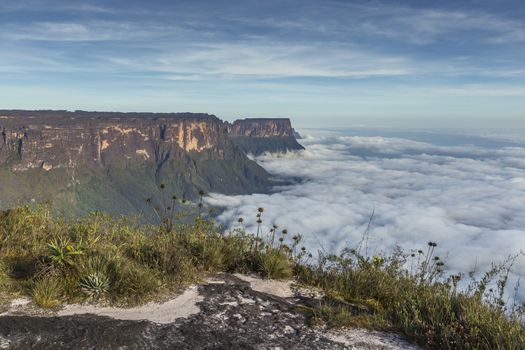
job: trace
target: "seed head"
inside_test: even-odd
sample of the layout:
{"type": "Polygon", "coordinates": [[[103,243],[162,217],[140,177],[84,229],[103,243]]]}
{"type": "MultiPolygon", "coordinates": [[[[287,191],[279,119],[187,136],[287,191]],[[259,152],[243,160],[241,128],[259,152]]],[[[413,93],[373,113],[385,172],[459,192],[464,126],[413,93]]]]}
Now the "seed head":
{"type": "Polygon", "coordinates": [[[260,207],[259,206],[258,211],[259,213],[263,213],[264,212],[264,208],[260,207]]]}

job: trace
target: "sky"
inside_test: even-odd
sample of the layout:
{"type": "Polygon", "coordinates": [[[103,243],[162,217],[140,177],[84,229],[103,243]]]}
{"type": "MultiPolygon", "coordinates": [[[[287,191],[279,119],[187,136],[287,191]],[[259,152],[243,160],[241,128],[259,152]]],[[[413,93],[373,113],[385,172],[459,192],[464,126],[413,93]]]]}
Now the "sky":
{"type": "MultiPolygon", "coordinates": [[[[425,250],[428,241],[438,242],[436,253],[444,261],[447,273],[483,273],[490,270],[492,263],[501,263],[509,256],[522,254],[517,260],[513,270],[513,277],[525,277],[525,135],[482,135],[434,132],[420,133],[397,132],[373,129],[323,130],[301,130],[305,138],[299,141],[307,147],[304,151],[280,155],[266,155],[258,158],[259,163],[275,177],[296,180],[290,184],[276,188],[274,193],[233,196],[211,194],[206,201],[214,208],[224,208],[217,219],[228,228],[238,227],[237,219],[241,216],[250,232],[255,232],[257,207],[263,207],[263,230],[265,238],[273,224],[289,231],[287,244],[293,235],[302,234],[304,238],[301,244],[315,255],[319,248],[334,254],[344,248],[357,248],[372,217],[365,253],[372,255],[392,252],[397,244],[406,252],[425,250]]],[[[525,301],[525,288],[520,288],[520,298],[525,301]]]]}
{"type": "Polygon", "coordinates": [[[222,1],[114,0],[19,0],[0,2],[0,108],[176,112],[183,111],[212,113],[222,118],[289,116],[297,126],[365,126],[465,128],[525,127],[525,3],[520,0],[411,1],[265,0],[222,1]]]}

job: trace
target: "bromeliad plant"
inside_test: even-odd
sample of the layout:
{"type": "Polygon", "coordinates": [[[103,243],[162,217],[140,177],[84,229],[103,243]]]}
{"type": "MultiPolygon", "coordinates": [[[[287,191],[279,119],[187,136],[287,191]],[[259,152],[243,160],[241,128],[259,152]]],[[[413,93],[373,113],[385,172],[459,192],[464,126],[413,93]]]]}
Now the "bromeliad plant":
{"type": "Polygon", "coordinates": [[[107,292],[109,288],[110,284],[109,278],[103,273],[98,271],[94,271],[85,276],[80,279],[79,284],[82,290],[89,298],[97,300],[107,292]]]}
{"type": "Polygon", "coordinates": [[[73,266],[76,257],[84,254],[83,248],[82,241],[75,245],[68,240],[61,237],[62,238],[55,239],[50,243],[48,245],[49,254],[48,257],[51,262],[61,267],[69,266],[73,266]]]}

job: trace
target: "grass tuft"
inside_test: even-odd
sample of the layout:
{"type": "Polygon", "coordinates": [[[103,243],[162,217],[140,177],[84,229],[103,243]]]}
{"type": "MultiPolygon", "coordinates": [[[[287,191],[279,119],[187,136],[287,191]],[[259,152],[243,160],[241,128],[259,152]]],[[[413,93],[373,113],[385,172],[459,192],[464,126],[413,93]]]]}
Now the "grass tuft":
{"type": "Polygon", "coordinates": [[[34,302],[39,306],[43,308],[53,308],[58,306],[61,302],[62,291],[63,291],[62,281],[56,276],[50,274],[42,277],[36,280],[33,284],[31,288],[31,292],[34,302]]]}

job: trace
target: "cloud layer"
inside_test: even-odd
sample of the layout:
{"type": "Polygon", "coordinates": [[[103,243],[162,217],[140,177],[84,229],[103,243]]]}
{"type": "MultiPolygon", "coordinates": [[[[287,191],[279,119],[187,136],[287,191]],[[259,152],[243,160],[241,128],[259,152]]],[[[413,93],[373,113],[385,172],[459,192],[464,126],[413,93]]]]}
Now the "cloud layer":
{"type": "MultiPolygon", "coordinates": [[[[363,136],[350,136],[337,133],[306,137],[302,142],[308,147],[304,152],[282,156],[264,156],[257,160],[274,176],[298,179],[297,183],[279,188],[271,195],[230,196],[214,195],[209,199],[210,204],[227,208],[218,219],[228,226],[240,216],[253,225],[257,206],[265,207],[265,225],[275,224],[305,236],[305,246],[314,251],[320,247],[333,252],[347,246],[355,247],[361,239],[373,212],[374,216],[369,237],[369,253],[388,251],[397,243],[406,249],[424,248],[428,240],[439,242],[439,255],[446,258],[447,268],[452,271],[488,270],[492,262],[499,262],[525,248],[525,147],[518,143],[494,143],[494,138],[464,138],[465,142],[481,140],[477,145],[444,146],[451,135],[436,136],[445,141],[432,143],[397,137],[363,136]]],[[[514,270],[525,278],[525,259],[521,259],[514,270]]]]}

